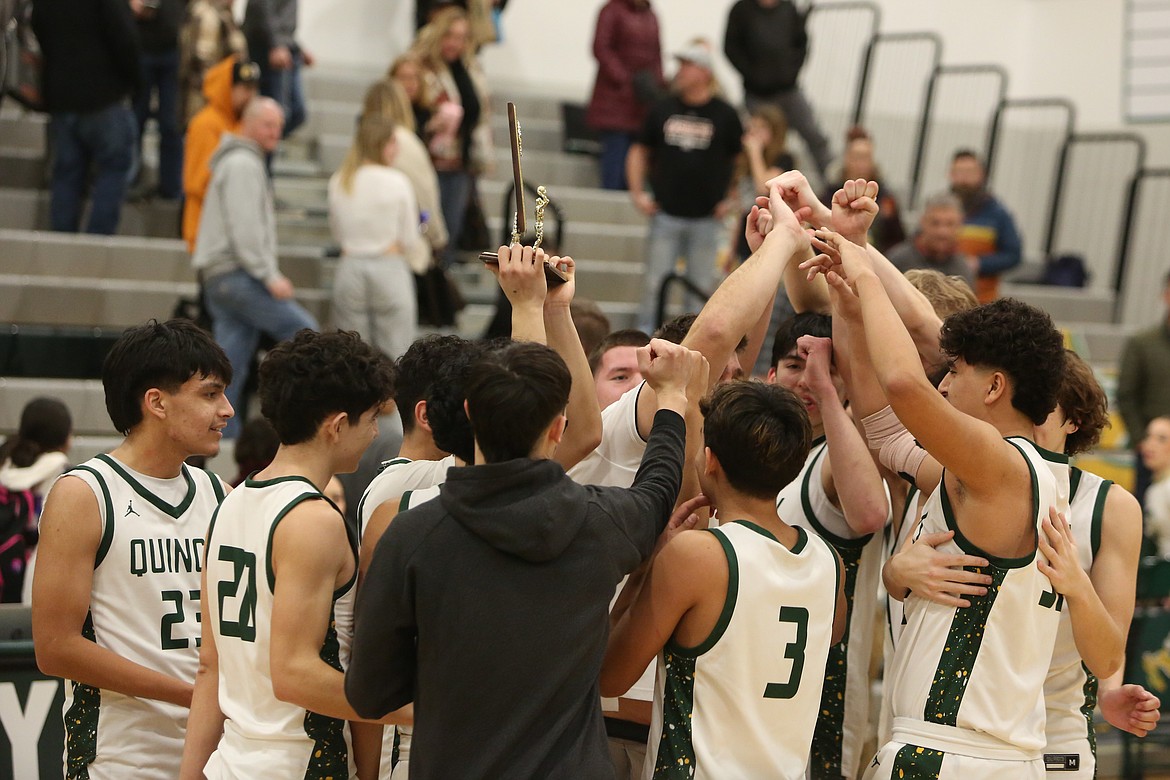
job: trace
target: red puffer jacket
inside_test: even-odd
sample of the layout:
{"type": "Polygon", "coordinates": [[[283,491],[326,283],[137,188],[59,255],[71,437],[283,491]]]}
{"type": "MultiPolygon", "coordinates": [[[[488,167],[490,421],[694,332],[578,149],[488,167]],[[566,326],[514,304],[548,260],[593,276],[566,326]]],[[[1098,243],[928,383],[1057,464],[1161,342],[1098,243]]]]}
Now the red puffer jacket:
{"type": "Polygon", "coordinates": [[[586,118],[588,124],[595,129],[633,132],[640,129],[650,105],[639,102],[634,86],[635,74],[646,70],[657,87],[663,85],[663,75],[658,20],[647,0],[609,0],[599,13],[593,45],[593,52],[599,67],[586,118]]]}

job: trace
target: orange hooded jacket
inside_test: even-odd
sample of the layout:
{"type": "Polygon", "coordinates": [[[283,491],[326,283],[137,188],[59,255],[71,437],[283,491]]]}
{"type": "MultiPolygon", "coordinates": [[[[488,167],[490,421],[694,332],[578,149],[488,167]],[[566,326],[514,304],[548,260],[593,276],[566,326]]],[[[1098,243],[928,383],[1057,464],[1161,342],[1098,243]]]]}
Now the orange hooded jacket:
{"type": "Polygon", "coordinates": [[[201,215],[203,202],[211,177],[209,162],[224,133],[238,131],[239,118],[232,105],[232,69],[238,58],[232,55],[208,69],[204,76],[202,90],[207,103],[192,119],[188,127],[185,143],[183,177],[185,199],[182,222],[182,236],[187,243],[189,251],[193,251],[201,215]]]}

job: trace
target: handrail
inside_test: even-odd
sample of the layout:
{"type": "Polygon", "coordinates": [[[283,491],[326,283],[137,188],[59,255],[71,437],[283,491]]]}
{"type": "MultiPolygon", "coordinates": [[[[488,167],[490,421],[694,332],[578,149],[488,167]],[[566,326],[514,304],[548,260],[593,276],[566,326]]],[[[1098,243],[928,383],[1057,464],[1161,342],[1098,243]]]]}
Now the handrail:
{"type": "Polygon", "coordinates": [[[665,319],[666,299],[672,284],[681,283],[685,290],[706,302],[710,298],[710,294],[705,291],[684,275],[672,270],[663,279],[658,289],[656,312],[656,327],[662,325],[665,319]]]}

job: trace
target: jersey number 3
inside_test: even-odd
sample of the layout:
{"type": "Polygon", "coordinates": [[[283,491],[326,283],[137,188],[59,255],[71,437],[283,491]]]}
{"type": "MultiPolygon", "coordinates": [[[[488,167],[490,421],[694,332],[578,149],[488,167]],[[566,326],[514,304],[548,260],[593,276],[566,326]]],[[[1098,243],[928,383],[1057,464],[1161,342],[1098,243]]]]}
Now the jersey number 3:
{"type": "Polygon", "coordinates": [[[764,698],[787,699],[793,698],[799,689],[805,657],[809,612],[806,608],[785,606],[780,609],[779,622],[796,624],[796,639],[785,646],[784,657],[793,661],[788,681],[783,683],[767,683],[763,694],[764,698]]]}
{"type": "Polygon", "coordinates": [[[218,561],[233,564],[233,575],[231,580],[221,580],[217,586],[217,593],[219,612],[219,626],[221,635],[225,637],[235,637],[247,642],[254,642],[256,637],[256,623],[255,618],[257,599],[256,576],[256,558],[255,554],[239,548],[224,545],[220,547],[218,561]],[[228,618],[224,611],[225,603],[228,599],[235,599],[238,603],[238,610],[234,620],[228,618]]]}

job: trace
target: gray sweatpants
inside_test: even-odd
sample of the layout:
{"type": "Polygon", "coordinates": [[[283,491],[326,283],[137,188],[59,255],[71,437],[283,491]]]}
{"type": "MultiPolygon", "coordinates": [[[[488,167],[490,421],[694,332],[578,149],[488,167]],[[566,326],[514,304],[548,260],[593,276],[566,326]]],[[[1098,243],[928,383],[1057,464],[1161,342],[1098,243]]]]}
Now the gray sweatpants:
{"type": "Polygon", "coordinates": [[[417,300],[414,279],[405,257],[386,255],[377,257],[343,257],[338,266],[334,280],[332,302],[332,319],[337,329],[357,331],[363,339],[394,359],[400,357],[415,339],[417,328],[417,300]]]}

